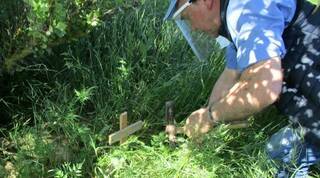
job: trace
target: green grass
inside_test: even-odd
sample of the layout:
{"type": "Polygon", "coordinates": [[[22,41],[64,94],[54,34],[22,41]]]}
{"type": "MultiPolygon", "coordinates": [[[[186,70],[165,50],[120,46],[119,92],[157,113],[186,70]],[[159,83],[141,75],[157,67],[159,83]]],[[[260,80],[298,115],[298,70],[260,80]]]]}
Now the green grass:
{"type": "Polygon", "coordinates": [[[244,177],[270,177],[270,172],[273,170],[266,160],[265,154],[261,152],[262,140],[256,144],[254,149],[242,145],[243,148],[236,148],[229,145],[241,136],[231,136],[231,133],[222,128],[213,132],[204,140],[203,144],[190,143],[182,138],[179,141],[179,146],[175,147],[170,147],[164,134],[154,135],[151,145],[146,145],[142,142],[132,139],[128,142],[120,147],[112,149],[111,154],[104,154],[98,161],[99,168],[103,168],[99,175],[106,175],[112,177],[244,177]],[[248,149],[246,154],[245,149],[248,149]],[[257,157],[260,159],[253,159],[257,157]],[[251,151],[255,152],[254,155],[251,151]]]}
{"type": "Polygon", "coordinates": [[[311,2],[315,4],[319,4],[320,2],[319,0],[308,0],[311,2]]]}
{"type": "Polygon", "coordinates": [[[205,104],[215,81],[224,67],[223,52],[217,49],[209,60],[201,62],[197,60],[181,35],[172,23],[163,24],[162,19],[166,3],[160,0],[153,1],[141,1],[141,4],[117,8],[114,15],[105,21],[86,38],[52,49],[47,54],[31,59],[41,61],[41,65],[31,65],[16,73],[7,84],[9,88],[7,95],[0,101],[6,103],[6,110],[11,114],[13,125],[9,131],[2,129],[0,153],[0,177],[12,176],[25,177],[224,177],[270,177],[275,170],[264,154],[264,146],[268,137],[287,122],[271,108],[252,118],[252,127],[241,130],[228,130],[222,126],[215,129],[207,136],[201,145],[196,144],[183,137],[179,137],[179,143],[177,147],[170,146],[164,133],[164,105],[167,100],[174,100],[176,104],[176,121],[183,121],[191,112],[205,104]],[[107,146],[107,135],[118,130],[118,117],[122,111],[128,111],[130,124],[140,119],[145,121],[144,129],[131,138],[124,145],[107,146]]]}

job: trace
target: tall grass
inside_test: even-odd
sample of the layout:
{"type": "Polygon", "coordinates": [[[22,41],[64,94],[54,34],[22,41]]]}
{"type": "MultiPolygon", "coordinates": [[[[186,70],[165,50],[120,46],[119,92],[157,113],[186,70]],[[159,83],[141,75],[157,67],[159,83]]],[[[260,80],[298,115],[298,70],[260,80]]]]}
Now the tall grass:
{"type": "Polygon", "coordinates": [[[268,136],[284,124],[283,118],[271,109],[256,117],[251,128],[244,130],[230,131],[222,126],[210,133],[201,145],[190,142],[183,137],[179,138],[179,147],[173,147],[169,145],[163,132],[164,102],[173,99],[176,103],[176,118],[178,122],[182,121],[194,110],[205,104],[215,81],[224,67],[223,52],[217,49],[208,61],[198,61],[177,29],[170,23],[163,24],[162,19],[166,5],[162,0],[142,1],[116,8],[113,16],[106,20],[86,38],[53,49],[40,59],[45,63],[23,68],[8,84],[12,89],[4,99],[15,123],[9,132],[3,131],[0,159],[0,177],[10,176],[27,177],[270,177],[274,170],[264,154],[264,144],[268,136]],[[129,111],[129,123],[140,119],[145,121],[145,128],[123,145],[107,146],[107,135],[118,129],[118,115],[124,111],[129,111]]]}

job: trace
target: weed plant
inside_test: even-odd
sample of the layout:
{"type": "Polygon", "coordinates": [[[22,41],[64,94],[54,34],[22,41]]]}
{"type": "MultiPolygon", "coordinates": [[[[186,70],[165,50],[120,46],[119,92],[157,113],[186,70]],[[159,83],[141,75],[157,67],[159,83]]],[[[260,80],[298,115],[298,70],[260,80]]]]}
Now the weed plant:
{"type": "Polygon", "coordinates": [[[206,136],[202,144],[196,144],[183,137],[179,137],[177,146],[170,145],[163,131],[164,125],[164,103],[169,100],[175,100],[176,121],[180,123],[193,111],[205,104],[215,81],[224,67],[223,52],[217,46],[214,54],[206,61],[197,60],[178,30],[170,23],[163,24],[162,19],[166,5],[162,0],[143,1],[117,8],[115,13],[86,37],[74,42],[56,47],[40,57],[37,64],[22,68],[7,83],[6,95],[1,98],[11,116],[12,122],[11,129],[2,129],[0,160],[0,177],[220,177],[224,178],[235,177],[270,177],[275,170],[264,154],[264,146],[268,136],[284,125],[286,121],[272,108],[256,116],[251,118],[252,124],[250,128],[241,130],[228,130],[223,126],[219,126],[206,136]],[[145,128],[122,145],[107,146],[107,135],[118,130],[118,117],[122,111],[128,111],[130,124],[140,119],[145,121],[145,128]]]}

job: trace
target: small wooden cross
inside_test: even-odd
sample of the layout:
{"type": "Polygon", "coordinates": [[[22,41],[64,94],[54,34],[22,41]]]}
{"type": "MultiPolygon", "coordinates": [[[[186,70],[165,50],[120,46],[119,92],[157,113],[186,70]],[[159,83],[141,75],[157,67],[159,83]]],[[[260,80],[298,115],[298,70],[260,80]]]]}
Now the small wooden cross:
{"type": "Polygon", "coordinates": [[[119,119],[120,121],[120,130],[114,133],[109,135],[109,145],[110,145],[118,141],[120,141],[120,144],[124,143],[127,139],[127,137],[139,130],[143,127],[143,122],[141,121],[139,121],[131,125],[127,126],[128,124],[128,116],[127,112],[125,112],[121,114],[119,119]]]}

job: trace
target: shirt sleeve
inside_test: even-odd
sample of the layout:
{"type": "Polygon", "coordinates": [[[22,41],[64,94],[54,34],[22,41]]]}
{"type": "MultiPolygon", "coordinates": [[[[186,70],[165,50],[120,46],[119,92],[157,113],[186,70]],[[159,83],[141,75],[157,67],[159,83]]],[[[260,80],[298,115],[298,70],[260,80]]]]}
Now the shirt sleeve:
{"type": "Polygon", "coordinates": [[[243,6],[241,13],[234,26],[233,25],[235,34],[233,39],[235,47],[236,53],[236,61],[231,64],[230,62],[230,67],[234,67],[238,70],[242,71],[251,65],[261,61],[269,59],[275,57],[283,57],[286,52],[284,43],[282,38],[282,34],[285,28],[286,20],[285,14],[278,4],[274,1],[267,1],[271,3],[267,4],[266,5],[266,1],[247,1],[243,6]],[[234,65],[236,63],[236,68],[234,65]]]}
{"type": "Polygon", "coordinates": [[[236,59],[237,52],[235,47],[234,44],[229,44],[226,48],[226,57],[225,55],[226,61],[226,66],[228,69],[232,69],[237,70],[237,57],[236,59]]]}

